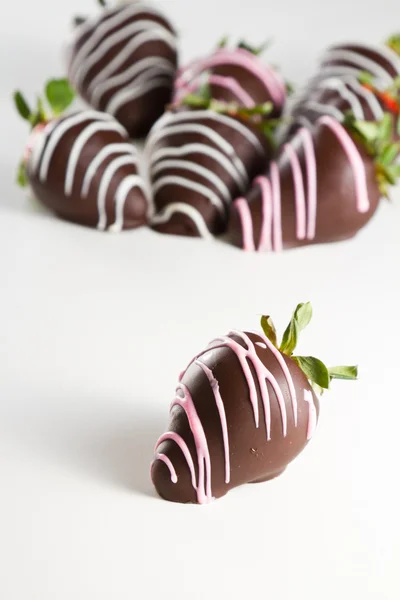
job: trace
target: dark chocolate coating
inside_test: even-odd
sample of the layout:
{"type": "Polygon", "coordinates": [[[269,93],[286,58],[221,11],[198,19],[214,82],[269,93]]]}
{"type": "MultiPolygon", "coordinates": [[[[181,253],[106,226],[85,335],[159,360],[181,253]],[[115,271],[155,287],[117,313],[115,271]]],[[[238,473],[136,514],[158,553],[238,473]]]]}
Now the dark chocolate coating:
{"type": "MultiPolygon", "coordinates": [[[[259,79],[246,69],[237,66],[229,65],[215,67],[209,71],[214,74],[234,79],[248,92],[256,104],[262,104],[268,102],[273,102],[273,109],[270,115],[272,117],[277,117],[281,115],[283,105],[275,104],[270,94],[265,90],[265,86],[261,83],[259,79]]],[[[210,84],[212,96],[217,99],[228,102],[233,102],[237,101],[236,94],[217,84],[214,83],[210,84]]]]}
{"type": "MultiPolygon", "coordinates": [[[[387,48],[386,52],[391,55],[394,63],[398,63],[397,69],[379,48],[368,47],[360,44],[337,45],[329,49],[320,64],[320,69],[307,85],[292,109],[291,114],[295,122],[289,130],[287,137],[291,137],[306,119],[309,123],[314,124],[322,114],[336,114],[332,112],[332,107],[341,113],[337,118],[342,121],[345,113],[352,110],[351,103],[337,90],[320,87],[324,80],[332,78],[342,83],[347,92],[355,96],[355,100],[359,103],[362,113],[357,118],[368,121],[376,121],[379,117],[377,111],[373,111],[365,95],[352,86],[351,83],[357,84],[357,73],[364,71],[375,77],[373,68],[361,68],[355,59],[342,60],[333,56],[329,53],[337,51],[349,51],[364,59],[371,61],[379,68],[380,67],[387,73],[388,82],[377,79],[376,85],[382,89],[389,86],[389,82],[400,75],[400,60],[393,51],[387,48]],[[332,67],[336,70],[334,75],[327,73],[323,69],[332,67]],[[309,105],[310,101],[318,103],[320,107],[316,109],[309,105]],[[345,73],[348,67],[355,69],[354,74],[345,73]],[[325,105],[327,110],[322,110],[325,105]]],[[[382,113],[391,109],[387,106],[376,96],[377,103],[382,107],[382,113]]],[[[397,140],[399,135],[394,127],[394,136],[397,140]]]]}
{"type": "MultiPolygon", "coordinates": [[[[377,209],[381,196],[376,179],[375,164],[359,142],[355,142],[365,168],[366,178],[370,207],[367,212],[359,212],[357,208],[355,180],[350,161],[338,139],[329,128],[318,125],[313,135],[316,160],[317,178],[317,202],[316,233],[314,239],[298,240],[296,234],[296,212],[294,178],[287,156],[283,153],[278,161],[281,189],[282,240],[284,249],[313,244],[333,242],[351,238],[369,221],[377,209]]],[[[255,246],[258,247],[263,219],[262,214],[262,198],[259,186],[254,186],[247,197],[252,219],[255,246]]],[[[235,203],[232,209],[226,240],[239,247],[243,247],[244,242],[242,226],[235,203]]],[[[303,181],[307,181],[306,166],[304,148],[298,135],[292,141],[300,161],[303,181]]]]}
{"type": "Polygon", "coordinates": [[[128,2],[124,5],[106,9],[97,19],[87,21],[77,28],[68,55],[68,71],[71,82],[86,101],[96,109],[112,113],[115,117],[127,130],[132,137],[143,137],[164,111],[167,104],[171,102],[173,85],[177,63],[176,36],[171,24],[157,11],[141,3],[128,2]],[[142,63],[144,67],[130,76],[128,72],[145,59],[154,60],[151,64],[142,63]],[[114,102],[120,92],[124,92],[124,101],[117,107],[114,102]],[[83,67],[85,72],[83,77],[78,74],[83,67]],[[150,89],[145,88],[150,83],[150,89]]]}
{"type": "MultiPolygon", "coordinates": [[[[344,98],[337,90],[316,88],[311,87],[306,90],[304,97],[294,107],[291,116],[295,121],[294,125],[291,129],[291,134],[295,133],[302,125],[296,120],[300,117],[305,117],[311,124],[315,124],[322,114],[334,114],[329,110],[332,107],[344,115],[348,112],[352,112],[352,107],[348,99],[344,98]],[[309,101],[316,102],[319,106],[318,110],[314,109],[308,105],[309,101]],[[324,111],[322,107],[323,105],[327,108],[324,111]]],[[[361,107],[363,115],[361,120],[371,121],[375,121],[376,118],[372,110],[365,97],[355,93],[361,107]]],[[[377,100],[383,111],[386,109],[378,99],[377,100]]],[[[338,120],[342,121],[344,117],[340,116],[338,120]]]]}
{"type": "MultiPolygon", "coordinates": [[[[221,423],[214,395],[208,378],[198,364],[192,363],[184,374],[182,381],[189,389],[207,440],[211,461],[211,480],[212,496],[219,499],[231,489],[246,483],[266,481],[280,475],[287,466],[306,446],[309,421],[309,405],[304,399],[304,391],[311,393],[316,411],[316,421],[319,413],[319,402],[304,374],[289,357],[282,355],[293,381],[297,398],[297,427],[294,422],[294,414],[287,381],[276,358],[269,349],[254,344],[258,358],[275,378],[284,397],[287,414],[287,436],[283,437],[281,412],[276,394],[271,385],[267,381],[271,410],[271,432],[269,442],[265,424],[263,403],[256,377],[254,378],[257,390],[260,421],[257,429],[247,381],[235,352],[226,346],[205,354],[201,360],[210,368],[217,382],[225,410],[229,442],[230,470],[230,483],[225,483],[225,457],[221,423]]],[[[160,444],[156,451],[166,455],[174,466],[179,481],[172,483],[169,469],[164,462],[156,459],[152,466],[152,479],[159,495],[170,502],[195,503],[199,500],[193,487],[187,462],[179,446],[171,439],[160,444]]],[[[179,406],[173,408],[168,431],[175,432],[182,436],[192,455],[196,473],[196,481],[199,481],[198,457],[193,435],[184,410],[179,406]]],[[[252,343],[265,341],[256,333],[247,333],[252,343]]],[[[244,341],[237,335],[230,336],[245,347],[244,341]]]]}
{"type": "Polygon", "coordinates": [[[179,235],[194,236],[201,235],[195,222],[188,215],[178,211],[173,213],[166,222],[157,222],[157,216],[170,205],[176,203],[185,204],[197,210],[203,220],[208,231],[212,234],[222,233],[226,228],[230,203],[241,191],[237,181],[219,160],[194,149],[177,156],[172,155],[168,157],[183,160],[208,170],[228,189],[229,197],[227,202],[217,184],[202,174],[183,168],[174,167],[167,165],[152,175],[152,171],[162,160],[151,160],[156,151],[167,149],[185,151],[186,146],[194,144],[206,146],[222,154],[231,164],[231,169],[236,169],[231,155],[201,131],[214,132],[231,145],[235,156],[243,165],[247,177],[244,190],[255,176],[264,171],[271,156],[272,150],[264,135],[255,127],[239,122],[242,129],[238,130],[233,126],[237,121],[227,116],[223,117],[209,111],[210,118],[199,118],[206,111],[184,111],[174,115],[170,113],[171,121],[164,117],[164,125],[159,129],[156,124],[154,132],[161,130],[165,133],[153,143],[153,131],[149,136],[147,150],[151,165],[150,171],[153,187],[162,177],[175,176],[187,179],[203,186],[217,195],[223,207],[223,211],[219,210],[203,193],[183,186],[178,183],[169,183],[154,192],[156,218],[152,228],[160,232],[179,235]],[[176,126],[194,127],[201,126],[202,131],[188,130],[180,133],[168,134],[168,128],[176,126]],[[181,113],[191,117],[184,120],[179,120],[181,113]],[[253,143],[242,132],[247,131],[252,137],[253,143]]]}
{"type": "Polygon", "coordinates": [[[178,99],[188,93],[196,93],[206,81],[209,85],[212,98],[223,101],[238,103],[249,107],[268,102],[272,102],[272,111],[270,116],[279,116],[282,112],[286,98],[286,90],[284,82],[276,70],[272,67],[264,63],[261,57],[243,48],[230,49],[225,47],[216,50],[208,56],[194,61],[179,71],[175,86],[178,99]]]}
{"type": "Polygon", "coordinates": [[[32,142],[27,167],[30,185],[35,196],[39,201],[63,219],[91,227],[98,227],[100,219],[99,202],[102,189],[106,192],[104,207],[106,218],[104,229],[111,227],[119,220],[116,211],[118,191],[127,184],[121,229],[131,229],[145,224],[148,219],[148,201],[143,191],[144,187],[141,179],[136,183],[130,177],[138,175],[135,155],[128,150],[131,146],[127,132],[112,118],[97,114],[92,111],[84,111],[63,118],[49,124],[43,130],[41,125],[38,131],[33,133],[32,142]],[[60,131],[64,131],[51,153],[46,176],[41,177],[44,161],[50,144],[54,143],[60,131]],[[92,175],[87,193],[83,193],[83,184],[88,175],[89,165],[100,155],[100,160],[92,175]],[[67,171],[75,155],[76,163],[70,194],[66,192],[67,171]],[[73,149],[77,140],[87,132],[89,136],[78,154],[73,149]],[[115,165],[111,178],[106,173],[110,174],[110,165],[115,165]],[[105,153],[102,161],[100,152],[105,153]],[[120,161],[124,163],[117,167],[120,161]],[[103,185],[108,179],[108,185],[103,185]]]}
{"type": "MultiPolygon", "coordinates": [[[[375,48],[364,45],[360,43],[352,43],[350,44],[343,44],[332,46],[329,50],[334,51],[339,50],[347,50],[355,53],[376,63],[384,69],[391,77],[395,77],[399,74],[391,62],[380,52],[378,47],[375,48]]],[[[329,66],[347,66],[360,68],[358,64],[350,59],[349,60],[337,59],[329,59],[329,53],[322,62],[322,65],[329,66]]],[[[363,68],[363,70],[369,72],[368,68],[363,68]]]]}

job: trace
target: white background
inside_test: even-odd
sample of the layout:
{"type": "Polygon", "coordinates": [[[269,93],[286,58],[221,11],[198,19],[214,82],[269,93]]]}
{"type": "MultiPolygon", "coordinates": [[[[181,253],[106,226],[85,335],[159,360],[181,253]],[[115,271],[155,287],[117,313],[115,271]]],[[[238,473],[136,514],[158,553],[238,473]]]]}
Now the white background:
{"type": "MultiPolygon", "coordinates": [[[[62,74],[61,47],[72,14],[93,12],[91,0],[2,2],[0,28],[0,598],[4,600],[246,599],[269,598],[276,600],[394,600],[400,598],[398,571],[400,559],[399,430],[400,408],[398,366],[400,288],[399,283],[400,195],[383,204],[371,223],[352,242],[269,255],[246,255],[225,245],[161,236],[144,229],[114,237],[64,223],[35,207],[12,182],[27,131],[14,112],[9,97],[14,88],[21,87],[32,97],[47,77],[62,74]],[[298,350],[321,357],[330,364],[359,362],[362,374],[359,383],[337,383],[323,399],[320,427],[313,442],[282,478],[265,485],[243,487],[207,507],[173,505],[155,497],[148,474],[154,442],[164,427],[178,374],[195,352],[230,328],[256,328],[261,312],[271,313],[282,329],[298,301],[313,302],[315,317],[298,350]]],[[[355,39],[378,42],[400,25],[398,2],[333,1],[170,0],[162,2],[180,32],[184,59],[208,50],[225,32],[259,42],[271,36],[275,41],[267,56],[293,81],[302,82],[314,70],[318,54],[332,41],[355,39]]]]}

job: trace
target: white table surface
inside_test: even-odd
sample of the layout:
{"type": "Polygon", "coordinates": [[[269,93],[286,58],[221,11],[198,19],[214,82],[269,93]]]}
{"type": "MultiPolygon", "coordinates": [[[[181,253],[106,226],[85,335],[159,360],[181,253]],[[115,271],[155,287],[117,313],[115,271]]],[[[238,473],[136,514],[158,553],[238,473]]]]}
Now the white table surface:
{"type": "MultiPolygon", "coordinates": [[[[399,305],[400,193],[391,204],[384,202],[374,219],[353,242],[264,256],[246,255],[224,245],[157,235],[145,229],[114,237],[64,223],[33,206],[12,182],[27,130],[12,109],[9,93],[18,86],[32,95],[48,76],[61,74],[60,45],[72,13],[90,13],[92,1],[23,0],[3,6],[0,30],[0,598],[6,600],[162,600],[269,598],[276,600],[394,600],[400,598],[398,571],[400,559],[399,488],[399,418],[398,354],[400,342],[399,305]],[[315,316],[299,350],[322,357],[330,364],[359,362],[362,376],[358,383],[338,382],[323,400],[320,426],[313,442],[282,478],[265,485],[243,487],[207,507],[174,505],[158,499],[147,476],[154,442],[163,429],[179,371],[211,338],[232,328],[255,328],[261,312],[270,312],[283,329],[296,302],[312,300],[315,316]]],[[[318,53],[330,42],[349,39],[378,41],[393,31],[399,3],[387,0],[371,6],[361,0],[260,2],[232,0],[162,1],[181,33],[184,58],[209,49],[226,31],[259,41],[272,36],[271,62],[281,64],[287,77],[300,83],[313,71],[318,53]]]]}

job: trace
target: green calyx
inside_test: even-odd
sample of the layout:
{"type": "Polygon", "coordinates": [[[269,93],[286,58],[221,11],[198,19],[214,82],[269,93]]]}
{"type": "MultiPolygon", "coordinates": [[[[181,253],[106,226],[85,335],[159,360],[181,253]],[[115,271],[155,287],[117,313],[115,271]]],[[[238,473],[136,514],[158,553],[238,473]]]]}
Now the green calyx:
{"type": "Polygon", "coordinates": [[[14,92],[14,101],[18,112],[23,119],[29,122],[32,129],[40,123],[45,122],[51,118],[61,115],[71,104],[75,96],[75,94],[67,79],[53,79],[47,82],[44,92],[44,99],[40,97],[37,98],[36,107],[32,109],[20,91],[14,92]],[[50,109],[50,115],[46,112],[45,103],[50,109]]]}
{"type": "Polygon", "coordinates": [[[388,197],[388,190],[389,186],[395,185],[400,177],[400,165],[396,163],[396,159],[400,153],[400,142],[393,141],[393,134],[396,128],[398,135],[400,135],[400,117],[395,125],[393,113],[386,113],[381,121],[361,121],[356,119],[352,113],[347,113],[343,124],[364,147],[374,161],[376,170],[376,177],[380,191],[384,197],[388,197]]]}
{"type": "Polygon", "coordinates": [[[78,15],[73,18],[73,25],[74,27],[78,27],[84,23],[87,19],[88,18],[80,15],[78,15]]]}
{"type": "MultiPolygon", "coordinates": [[[[41,123],[45,123],[51,119],[60,116],[70,105],[74,99],[75,94],[69,83],[66,79],[52,79],[45,84],[44,98],[38,97],[34,109],[30,106],[21,92],[19,91],[14,92],[13,97],[16,108],[20,116],[29,123],[31,130],[41,123]]],[[[25,164],[23,159],[19,165],[16,178],[18,185],[25,187],[27,184],[27,178],[25,164]]]]}
{"type": "MultiPolygon", "coordinates": [[[[265,135],[272,147],[275,147],[275,129],[282,123],[282,119],[275,118],[271,119],[265,118],[270,115],[273,110],[273,104],[268,102],[249,108],[242,106],[235,102],[227,102],[214,99],[211,93],[210,85],[206,82],[199,90],[196,94],[188,94],[179,102],[179,106],[185,106],[192,109],[202,110],[210,110],[220,114],[224,114],[233,118],[236,118],[257,128],[265,135]]],[[[175,105],[169,108],[176,108],[175,105]]]]}
{"type": "Polygon", "coordinates": [[[295,90],[296,89],[294,84],[289,81],[285,81],[285,87],[287,96],[291,96],[294,94],[295,90]]]}
{"type": "Polygon", "coordinates": [[[259,46],[255,46],[248,44],[246,41],[242,40],[237,45],[238,48],[246,50],[251,53],[257,56],[260,56],[268,49],[272,42],[271,40],[268,40],[259,46]]]}
{"type": "Polygon", "coordinates": [[[396,54],[400,55],[400,34],[396,34],[391,36],[386,40],[386,46],[387,46],[393,50],[396,54]]]}
{"type": "MultiPolygon", "coordinates": [[[[247,51],[256,56],[261,56],[267,49],[271,44],[271,40],[268,40],[259,46],[254,46],[248,43],[245,40],[241,40],[237,43],[236,48],[243,49],[247,51]]],[[[228,46],[230,40],[229,36],[225,36],[218,42],[217,47],[220,48],[224,48],[228,46]]]]}
{"type": "Polygon", "coordinates": [[[312,316],[312,308],[310,302],[299,304],[296,308],[290,321],[284,333],[280,345],[278,342],[276,329],[270,316],[262,316],[261,321],[261,326],[266,336],[279,351],[288,356],[296,363],[306,376],[315,390],[322,394],[324,390],[329,389],[331,380],[335,379],[356,380],[358,377],[358,368],[355,366],[341,366],[329,368],[321,361],[315,357],[307,356],[292,356],[297,345],[300,332],[307,327],[311,320],[312,316]]]}

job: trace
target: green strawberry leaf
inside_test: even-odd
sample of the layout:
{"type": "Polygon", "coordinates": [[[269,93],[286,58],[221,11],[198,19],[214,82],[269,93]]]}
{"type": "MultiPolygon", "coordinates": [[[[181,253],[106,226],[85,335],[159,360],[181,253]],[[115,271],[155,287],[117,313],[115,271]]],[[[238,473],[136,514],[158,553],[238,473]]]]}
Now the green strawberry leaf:
{"type": "Polygon", "coordinates": [[[283,335],[280,347],[280,351],[286,355],[291,356],[293,352],[297,345],[299,332],[297,323],[294,317],[293,317],[290,322],[285,331],[283,335]]]}
{"type": "Polygon", "coordinates": [[[277,334],[275,326],[270,316],[262,316],[261,319],[261,326],[266,336],[273,344],[276,348],[278,346],[277,339],[277,334]]]}
{"type": "Polygon", "coordinates": [[[297,321],[299,330],[300,331],[304,330],[310,322],[312,318],[312,307],[310,302],[302,303],[297,306],[295,313],[295,317],[297,321]]]}
{"type": "Polygon", "coordinates": [[[302,303],[297,306],[292,318],[283,335],[280,347],[280,351],[289,356],[291,356],[297,344],[299,334],[309,323],[312,317],[312,308],[310,302],[302,303]]]}
{"type": "Polygon", "coordinates": [[[310,356],[306,357],[300,356],[292,357],[292,358],[311,382],[319,386],[324,389],[329,389],[330,381],[330,377],[328,369],[320,360],[310,356]]]}
{"type": "Polygon", "coordinates": [[[393,143],[395,144],[390,144],[386,146],[386,147],[382,152],[380,159],[380,163],[383,165],[390,165],[396,158],[399,155],[400,151],[400,143],[393,143]]]}
{"type": "Polygon", "coordinates": [[[391,173],[392,171],[393,175],[396,179],[400,177],[400,164],[394,164],[390,165],[391,173]]]}
{"type": "Polygon", "coordinates": [[[27,102],[24,97],[20,91],[16,91],[13,96],[15,104],[16,107],[18,112],[23,119],[29,121],[31,116],[31,110],[27,102]]]}
{"type": "Polygon", "coordinates": [[[387,166],[383,171],[387,181],[392,185],[396,185],[397,179],[397,172],[395,168],[396,167],[387,166]]]}
{"type": "Polygon", "coordinates": [[[311,386],[315,392],[316,393],[320,396],[322,396],[326,390],[314,382],[310,382],[311,384],[311,386]]]}
{"type": "Polygon", "coordinates": [[[396,34],[389,37],[387,41],[386,40],[386,45],[389,47],[395,52],[400,55],[400,35],[396,34]]]}
{"type": "Polygon", "coordinates": [[[242,40],[238,43],[238,48],[246,50],[254,55],[259,56],[264,53],[264,52],[271,44],[271,40],[268,40],[261,45],[257,47],[249,44],[246,41],[242,40]]]}
{"type": "Polygon", "coordinates": [[[199,95],[195,94],[188,94],[182,99],[181,104],[187,106],[187,107],[200,108],[208,108],[208,102],[203,98],[199,95]]]}
{"type": "Polygon", "coordinates": [[[240,107],[239,110],[242,114],[249,117],[257,115],[260,115],[265,116],[271,113],[273,109],[273,105],[272,102],[265,102],[265,103],[257,105],[253,107],[249,108],[240,107]]]}
{"type": "Polygon", "coordinates": [[[225,36],[218,42],[217,47],[221,49],[226,47],[228,45],[229,41],[229,36],[225,36]]]}
{"type": "MultiPolygon", "coordinates": [[[[196,93],[187,94],[179,103],[179,105],[195,109],[207,109],[222,114],[228,115],[233,118],[237,118],[250,123],[261,131],[269,141],[273,149],[276,144],[274,134],[277,127],[282,123],[282,119],[265,119],[261,118],[270,114],[273,109],[273,104],[268,102],[249,108],[242,106],[235,102],[227,102],[213,99],[210,85],[206,81],[196,93]]],[[[178,105],[170,105],[170,109],[177,108],[178,105]]]]}
{"type": "Polygon", "coordinates": [[[47,117],[45,112],[43,102],[40,97],[38,97],[37,102],[36,108],[35,112],[31,114],[30,118],[30,122],[32,129],[37,125],[46,121],[47,117]]]}
{"type": "Polygon", "coordinates": [[[287,95],[290,96],[294,94],[295,90],[295,85],[288,81],[285,81],[285,86],[287,95]]]}
{"type": "Polygon", "coordinates": [[[345,115],[344,125],[348,130],[364,147],[366,151],[375,162],[377,183],[383,196],[388,197],[388,185],[394,185],[399,177],[396,162],[400,147],[399,143],[394,142],[394,129],[393,114],[386,113],[381,121],[377,122],[368,122],[356,120],[351,112],[345,115]]]}
{"type": "Polygon", "coordinates": [[[354,380],[358,380],[358,366],[339,366],[337,367],[332,367],[328,369],[330,378],[333,379],[354,380]]]}
{"type": "MultiPolygon", "coordinates": [[[[281,344],[278,349],[283,353],[291,357],[307,377],[313,388],[318,394],[322,394],[324,390],[329,389],[331,380],[334,379],[355,380],[358,376],[358,367],[354,366],[340,366],[329,368],[320,360],[311,356],[293,356],[293,351],[296,346],[299,333],[310,323],[312,316],[312,311],[311,302],[298,304],[294,312],[290,322],[283,336],[281,344]]],[[[275,326],[270,316],[262,316],[261,321],[262,328],[267,338],[277,347],[277,338],[275,326]]]]}
{"type": "Polygon", "coordinates": [[[70,105],[74,99],[75,93],[67,79],[53,79],[46,84],[45,91],[46,98],[55,116],[56,115],[62,114],[70,105]]]}
{"type": "Polygon", "coordinates": [[[363,84],[372,85],[376,84],[375,83],[375,78],[372,74],[367,71],[363,71],[359,73],[358,78],[359,82],[363,84]]]}
{"type": "Polygon", "coordinates": [[[379,122],[378,127],[378,135],[380,139],[386,141],[390,141],[392,136],[393,124],[393,119],[391,114],[385,113],[383,119],[379,122]]]}
{"type": "Polygon", "coordinates": [[[361,121],[354,121],[353,125],[361,136],[365,138],[365,140],[370,141],[377,139],[380,135],[379,124],[375,122],[361,121]]]}
{"type": "Polygon", "coordinates": [[[25,162],[22,160],[19,165],[17,171],[16,181],[19,186],[23,188],[25,188],[28,184],[28,179],[27,175],[25,162]]]}
{"type": "Polygon", "coordinates": [[[74,27],[78,27],[84,23],[87,19],[87,17],[86,17],[78,15],[73,18],[73,25],[74,27]]]}

